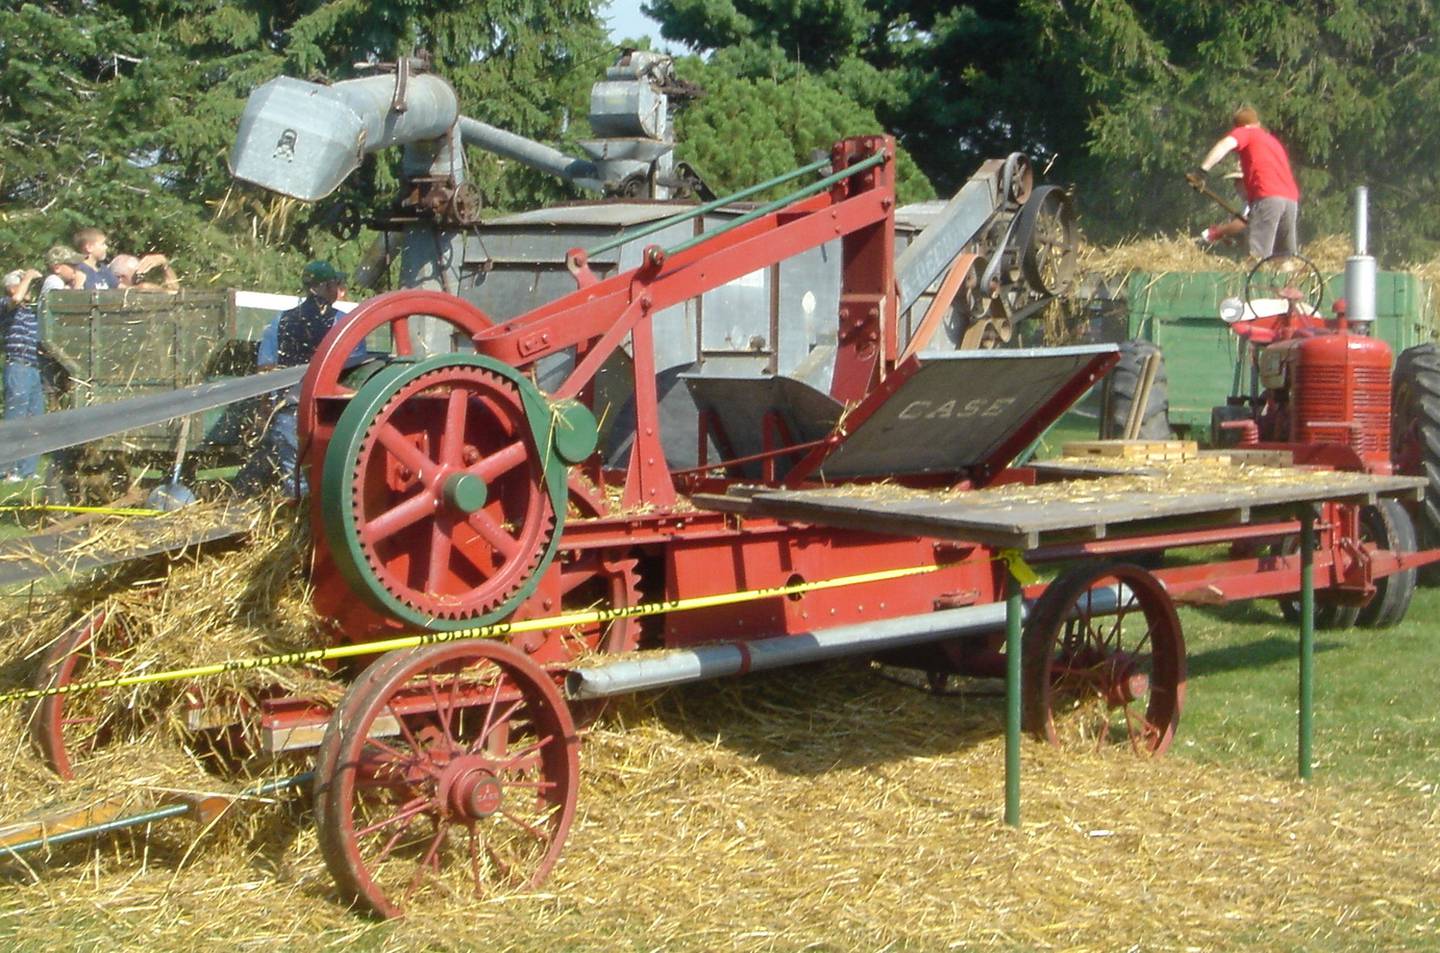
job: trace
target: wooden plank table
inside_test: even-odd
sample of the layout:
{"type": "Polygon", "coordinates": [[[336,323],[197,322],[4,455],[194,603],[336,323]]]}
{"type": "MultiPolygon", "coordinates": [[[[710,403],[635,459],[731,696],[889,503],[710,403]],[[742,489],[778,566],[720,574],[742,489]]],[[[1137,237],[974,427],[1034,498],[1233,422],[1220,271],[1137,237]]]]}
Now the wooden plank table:
{"type": "Polygon", "coordinates": [[[172,554],[188,548],[238,537],[251,531],[260,515],[257,506],[248,502],[236,502],[200,521],[194,520],[184,510],[162,516],[132,518],[122,523],[111,521],[18,537],[0,543],[0,590],[52,577],[86,576],[122,562],[163,554],[172,554]]]}
{"type": "Polygon", "coordinates": [[[1220,483],[1188,484],[1181,478],[1149,468],[1138,473],[1026,486],[1007,486],[975,491],[922,491],[876,484],[800,490],[736,486],[726,495],[698,495],[692,498],[697,506],[734,513],[895,535],[916,535],[988,544],[1028,551],[1042,545],[1159,531],[1180,526],[1225,526],[1290,517],[1298,505],[1326,502],[1373,503],[1381,497],[1422,499],[1427,481],[1422,477],[1373,475],[1330,471],[1226,467],[1220,483]]]}
{"type": "MultiPolygon", "coordinates": [[[[1301,469],[1213,466],[1207,468],[1195,463],[1144,465],[1138,471],[1086,479],[1072,467],[1063,482],[1003,486],[975,491],[917,491],[881,484],[802,490],[734,486],[728,494],[691,497],[697,506],[733,513],[894,535],[913,535],[989,544],[1003,549],[1032,550],[1045,544],[1156,532],[1181,525],[1213,527],[1298,517],[1301,525],[1299,720],[1299,777],[1310,778],[1314,611],[1313,574],[1314,504],[1329,502],[1373,503],[1384,496],[1423,500],[1427,481],[1421,477],[1385,476],[1301,469]]],[[[1006,656],[1005,821],[1014,827],[1020,824],[1021,631],[1022,615],[1021,584],[1011,572],[1006,582],[1006,656]]]]}

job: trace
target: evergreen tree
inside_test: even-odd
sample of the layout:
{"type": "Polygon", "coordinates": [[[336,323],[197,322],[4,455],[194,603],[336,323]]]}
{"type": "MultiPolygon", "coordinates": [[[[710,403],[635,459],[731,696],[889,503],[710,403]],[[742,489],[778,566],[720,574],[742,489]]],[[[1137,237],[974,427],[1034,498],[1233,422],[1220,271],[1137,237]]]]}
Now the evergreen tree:
{"type": "MultiPolygon", "coordinates": [[[[396,155],[373,157],[332,200],[312,208],[232,183],[225,163],[245,98],[254,87],[283,73],[311,80],[341,80],[358,74],[354,64],[390,61],[423,48],[434,54],[436,71],[455,86],[464,111],[521,134],[550,141],[560,136],[566,111],[583,115],[586,90],[612,53],[601,35],[589,0],[485,0],[460,6],[423,2],[232,3],[225,0],[56,0],[0,8],[0,35],[9,38],[0,45],[0,137],[0,252],[7,267],[37,262],[42,249],[86,224],[110,231],[116,249],[167,251],[189,282],[290,287],[305,257],[330,256],[350,264],[364,242],[340,243],[319,228],[346,205],[374,214],[394,196],[396,155]]],[[[472,155],[474,179],[499,208],[568,193],[537,174],[517,174],[487,154],[472,155]]]]}
{"type": "MultiPolygon", "coordinates": [[[[730,192],[777,176],[810,162],[814,150],[827,150],[837,141],[848,136],[874,134],[884,129],[873,112],[799,67],[787,67],[780,76],[742,78],[723,66],[688,57],[679,64],[681,74],[704,89],[703,97],[681,110],[677,122],[677,156],[695,166],[717,193],[730,192]]],[[[901,202],[914,202],[934,197],[933,188],[903,146],[897,157],[897,191],[901,202]]]]}
{"type": "Polygon", "coordinates": [[[1351,189],[1370,185],[1376,246],[1389,263],[1431,256],[1440,245],[1440,228],[1414,207],[1435,192],[1434,148],[1440,138],[1440,115],[1429,107],[1440,83],[1440,7],[1431,0],[1170,0],[1160,4],[1129,0],[789,0],[651,0],[643,9],[662,23],[662,36],[692,45],[740,78],[774,75],[778,64],[799,64],[820,82],[857,100],[897,134],[943,193],[958,185],[981,159],[1020,149],[1053,167],[1051,178],[1079,183],[1087,230],[1103,239],[1141,232],[1186,230],[1216,214],[1179,179],[1228,128],[1228,116],[1242,101],[1252,103],[1289,148],[1302,188],[1302,236],[1347,230],[1351,189]]]}

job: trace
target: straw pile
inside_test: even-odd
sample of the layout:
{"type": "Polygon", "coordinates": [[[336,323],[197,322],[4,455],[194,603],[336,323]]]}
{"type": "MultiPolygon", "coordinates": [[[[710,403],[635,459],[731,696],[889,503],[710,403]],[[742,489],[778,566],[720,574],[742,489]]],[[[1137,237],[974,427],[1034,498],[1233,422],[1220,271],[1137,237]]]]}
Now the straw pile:
{"type": "MultiPolygon", "coordinates": [[[[1227,254],[1223,246],[1202,247],[1191,237],[1156,235],[1144,238],[1135,238],[1108,246],[1098,246],[1082,243],[1078,255],[1078,272],[1105,279],[1112,287],[1122,283],[1134,272],[1161,274],[1176,272],[1235,272],[1249,268],[1243,257],[1244,249],[1236,246],[1237,252],[1227,254]]],[[[1350,239],[1341,235],[1319,236],[1302,247],[1301,254],[1315,264],[1322,274],[1335,274],[1343,272],[1346,258],[1354,252],[1350,239]]]]}
{"type": "MultiPolygon", "coordinates": [[[[1156,275],[1189,272],[1232,272],[1242,276],[1248,268],[1243,247],[1216,245],[1201,247],[1191,236],[1156,235],[1119,242],[1109,246],[1097,246],[1082,242],[1078,251],[1078,273],[1102,280],[1112,289],[1123,288],[1133,273],[1140,272],[1156,275]]],[[[1423,281],[1419,312],[1430,331],[1421,335],[1421,340],[1429,340],[1440,327],[1440,255],[1427,261],[1402,264],[1398,270],[1412,274],[1423,281]]],[[[1304,244],[1300,252],[1326,276],[1342,274],[1348,257],[1354,253],[1353,242],[1349,236],[1333,234],[1318,237],[1304,244]]]]}
{"type": "MultiPolygon", "coordinates": [[[[249,531],[242,542],[217,555],[184,554],[171,560],[154,558],[31,600],[0,627],[6,662],[0,669],[0,688],[28,688],[41,655],[78,618],[100,609],[109,615],[97,641],[105,668],[81,673],[80,679],[162,670],[312,647],[316,641],[307,588],[300,571],[309,546],[306,528],[291,506],[249,513],[249,531]]],[[[206,779],[194,755],[184,748],[186,708],[197,701],[226,719],[254,700],[257,692],[277,686],[322,697],[337,697],[342,687],[326,678],[322,669],[258,669],[232,672],[197,683],[165,683],[70,697],[66,710],[103,720],[117,731],[117,743],[93,761],[76,766],[89,797],[144,802],[138,793],[154,784],[183,791],[206,779]]],[[[37,809],[58,792],[19,734],[0,767],[0,792],[8,818],[37,809]]],[[[128,523],[103,524],[72,557],[98,546],[113,554],[151,541],[128,523]]],[[[208,505],[161,522],[166,532],[180,537],[222,514],[208,505]]],[[[21,733],[28,708],[16,705],[11,724],[21,733]]]]}
{"type": "MultiPolygon", "coordinates": [[[[1440,907],[1430,887],[1440,875],[1435,791],[1309,786],[1172,757],[1147,763],[1119,754],[1065,755],[1028,740],[1024,752],[1024,828],[1003,825],[1002,704],[993,692],[935,698],[879,678],[861,663],[722,682],[622,701],[589,733],[582,751],[581,809],[561,863],[539,893],[459,903],[432,896],[405,923],[376,925],[340,909],[317,850],[306,797],[248,810],[222,834],[175,820],[151,832],[63,849],[42,866],[11,865],[12,881],[0,890],[0,932],[14,949],[102,945],[107,949],[299,948],[547,950],[1064,949],[1426,948],[1440,931],[1440,907]]],[[[308,621],[296,568],[302,540],[281,520],[223,559],[173,565],[158,612],[128,603],[154,665],[304,644],[308,621]],[[195,642],[162,652],[148,643],[195,642]]],[[[161,724],[88,766],[77,784],[58,784],[33,762],[16,710],[0,723],[0,788],[7,818],[44,803],[129,794],[138,805],[147,786],[204,792],[235,786],[208,773],[161,724]]],[[[58,624],[46,618],[4,671],[8,683],[24,679],[22,657],[58,624]]],[[[268,677],[314,688],[314,672],[272,672],[268,677]]]]}

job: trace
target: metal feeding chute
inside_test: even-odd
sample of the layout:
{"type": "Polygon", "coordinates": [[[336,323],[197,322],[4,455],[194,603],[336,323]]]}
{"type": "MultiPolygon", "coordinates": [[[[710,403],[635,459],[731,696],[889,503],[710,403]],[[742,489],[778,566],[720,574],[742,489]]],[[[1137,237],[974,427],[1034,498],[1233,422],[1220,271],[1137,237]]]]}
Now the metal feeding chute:
{"type": "Polygon", "coordinates": [[[28,457],[73,447],[112,435],[217,408],[265,394],[286,389],[300,382],[307,368],[300,366],[272,371],[244,378],[201,384],[169,392],[154,394],[32,417],[0,421],[0,467],[28,457]]]}

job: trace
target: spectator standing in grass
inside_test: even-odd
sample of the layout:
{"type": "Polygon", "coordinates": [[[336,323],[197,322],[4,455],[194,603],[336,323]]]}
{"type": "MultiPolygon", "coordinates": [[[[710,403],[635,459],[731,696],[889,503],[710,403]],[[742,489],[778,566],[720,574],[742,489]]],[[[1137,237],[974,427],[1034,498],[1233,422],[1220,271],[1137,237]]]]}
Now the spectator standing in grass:
{"type": "MultiPolygon", "coordinates": [[[[35,308],[28,300],[32,286],[42,276],[38,270],[12,270],[3,276],[3,294],[0,298],[0,333],[3,337],[5,364],[3,372],[4,416],[8,420],[41,415],[44,411],[44,401],[39,364],[39,327],[35,308]]],[[[5,475],[5,482],[20,482],[35,477],[39,458],[29,457],[15,463],[5,475]]]]}

